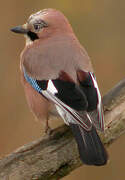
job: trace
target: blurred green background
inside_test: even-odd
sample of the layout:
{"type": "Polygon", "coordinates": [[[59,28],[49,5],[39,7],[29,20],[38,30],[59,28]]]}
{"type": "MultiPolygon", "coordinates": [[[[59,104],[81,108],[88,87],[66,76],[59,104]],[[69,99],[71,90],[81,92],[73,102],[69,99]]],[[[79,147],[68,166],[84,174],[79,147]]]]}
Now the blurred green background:
{"type": "MultiPolygon", "coordinates": [[[[15,0],[7,0],[1,1],[0,14],[0,59],[1,63],[0,70],[0,79],[1,83],[0,104],[0,157],[2,157],[16,149],[16,148],[41,136],[41,124],[34,121],[34,118],[28,109],[24,95],[23,89],[20,83],[19,57],[24,45],[24,38],[15,34],[11,33],[9,29],[14,26],[22,24],[26,21],[29,15],[44,8],[55,8],[61,10],[67,17],[72,25],[77,36],[88,52],[93,64],[100,89],[103,95],[120,80],[125,77],[125,5],[125,1],[121,0],[79,0],[75,1],[71,0],[35,0],[23,0],[19,1],[15,0]]],[[[84,166],[76,170],[68,176],[63,178],[65,180],[92,180],[90,179],[99,180],[125,180],[125,154],[124,156],[125,146],[124,135],[117,140],[110,148],[108,148],[110,160],[109,164],[104,167],[92,167],[84,166]]],[[[58,122],[52,122],[53,126],[57,126],[58,122]]]]}

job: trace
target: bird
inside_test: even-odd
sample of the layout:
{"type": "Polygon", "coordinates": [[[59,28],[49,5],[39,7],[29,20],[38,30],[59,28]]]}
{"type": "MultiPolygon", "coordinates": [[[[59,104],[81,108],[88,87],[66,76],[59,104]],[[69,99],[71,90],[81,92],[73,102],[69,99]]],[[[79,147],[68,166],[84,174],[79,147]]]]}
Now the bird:
{"type": "Polygon", "coordinates": [[[22,81],[30,108],[38,119],[42,119],[42,113],[46,116],[50,104],[55,107],[60,116],[71,129],[77,144],[78,149],[81,161],[85,164],[88,165],[102,166],[107,164],[108,158],[107,152],[97,132],[97,130],[104,132],[104,120],[102,100],[101,97],[92,65],[91,61],[86,51],[77,38],[68,20],[60,10],[49,8],[38,11],[30,16],[25,24],[12,28],[11,31],[16,33],[23,34],[26,39],[26,45],[20,56],[20,66],[22,77],[22,81]],[[44,105],[44,110],[42,109],[44,105]]]}

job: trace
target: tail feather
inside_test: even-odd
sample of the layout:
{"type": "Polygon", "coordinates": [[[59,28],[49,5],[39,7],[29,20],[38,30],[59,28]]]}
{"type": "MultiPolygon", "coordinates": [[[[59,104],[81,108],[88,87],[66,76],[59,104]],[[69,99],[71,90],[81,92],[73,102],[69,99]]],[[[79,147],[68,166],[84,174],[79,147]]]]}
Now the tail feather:
{"type": "Polygon", "coordinates": [[[89,131],[87,131],[80,126],[76,124],[71,124],[70,122],[70,126],[74,135],[78,146],[80,157],[83,162],[84,163],[90,165],[94,165],[98,166],[105,165],[107,162],[108,156],[106,151],[97,133],[95,128],[93,126],[92,129],[89,131]]]}

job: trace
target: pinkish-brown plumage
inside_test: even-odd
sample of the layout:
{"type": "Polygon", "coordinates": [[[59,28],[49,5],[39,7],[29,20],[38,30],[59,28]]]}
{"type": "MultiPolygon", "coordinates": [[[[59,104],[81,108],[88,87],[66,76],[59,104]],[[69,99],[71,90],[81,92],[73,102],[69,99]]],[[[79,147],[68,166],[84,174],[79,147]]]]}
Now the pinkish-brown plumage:
{"type": "Polygon", "coordinates": [[[32,28],[31,24],[37,19],[41,19],[48,23],[48,27],[37,33],[37,34],[40,39],[35,42],[30,44],[26,46],[22,54],[21,59],[21,60],[24,65],[26,69],[28,74],[37,79],[53,79],[57,78],[61,70],[65,70],[65,72],[69,73],[72,79],[76,82],[76,74],[75,72],[80,69],[82,69],[85,71],[92,71],[92,66],[87,53],[83,47],[81,46],[74,33],[69,23],[65,17],[62,13],[56,10],[50,9],[42,11],[31,16],[30,17],[27,26],[28,30],[32,30],[32,28]]]}
{"type": "MultiPolygon", "coordinates": [[[[26,45],[21,55],[21,63],[20,64],[22,80],[27,100],[30,108],[37,118],[41,120],[46,119],[48,120],[48,112],[50,109],[50,103],[55,105],[60,115],[64,120],[64,122],[70,126],[77,142],[81,160],[88,165],[103,165],[107,163],[107,153],[95,129],[97,128],[102,131],[104,130],[104,122],[101,98],[89,56],[76,37],[66,17],[59,11],[52,9],[45,9],[30,16],[26,24],[17,27],[11,30],[17,33],[25,34],[26,40],[26,45]]],[[[46,121],[46,127],[48,127],[48,121],[46,121]]]]}
{"type": "MultiPolygon", "coordinates": [[[[34,14],[30,16],[27,23],[25,27],[32,31],[34,29],[31,25],[35,20],[39,18],[45,21],[49,24],[49,27],[42,30],[38,35],[40,37],[39,41],[32,43],[26,44],[26,46],[21,54],[21,69],[22,73],[21,76],[23,76],[23,72],[22,68],[24,64],[28,74],[35,78],[40,79],[50,79],[50,78],[54,79],[58,77],[62,69],[65,69],[65,72],[68,72],[73,80],[77,82],[77,77],[74,68],[81,69],[82,66],[85,71],[92,71],[92,67],[88,55],[85,50],[80,44],[74,34],[71,26],[68,21],[65,17],[61,12],[54,9],[45,9],[34,14]],[[41,57],[36,59],[36,54],[41,57]],[[52,65],[54,69],[49,68],[50,65],[52,65]],[[62,60],[60,65],[59,59],[61,58],[62,60]],[[71,49],[73,53],[69,53],[71,49]],[[84,61],[80,60],[84,57],[84,61]],[[43,61],[40,60],[43,59],[43,61]],[[69,60],[72,59],[72,61],[69,60]]],[[[48,115],[49,111],[54,111],[47,100],[45,100],[28,84],[24,78],[22,78],[22,82],[24,86],[25,93],[28,104],[31,110],[39,120],[44,120],[48,119],[48,115]]],[[[28,41],[30,40],[26,40],[26,42],[28,41]]]]}

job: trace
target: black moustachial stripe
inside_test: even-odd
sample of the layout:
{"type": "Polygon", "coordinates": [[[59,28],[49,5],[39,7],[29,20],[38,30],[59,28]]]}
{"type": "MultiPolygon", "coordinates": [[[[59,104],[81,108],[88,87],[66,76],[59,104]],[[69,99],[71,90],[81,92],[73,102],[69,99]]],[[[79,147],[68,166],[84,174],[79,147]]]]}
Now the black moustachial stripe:
{"type": "Polygon", "coordinates": [[[37,39],[39,39],[39,38],[36,33],[29,31],[28,30],[27,34],[29,38],[33,41],[37,39]]]}

